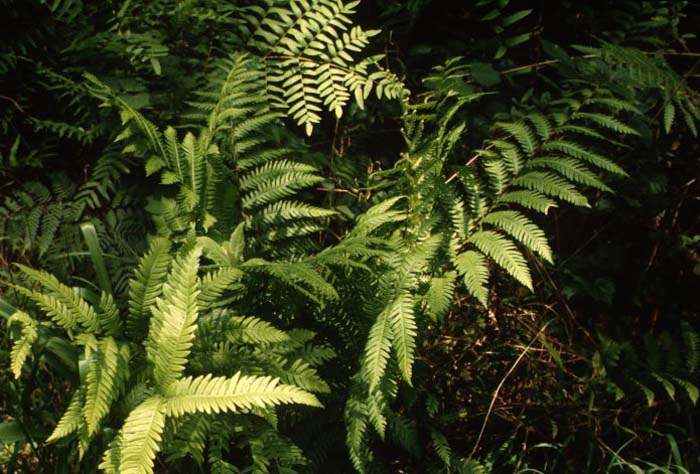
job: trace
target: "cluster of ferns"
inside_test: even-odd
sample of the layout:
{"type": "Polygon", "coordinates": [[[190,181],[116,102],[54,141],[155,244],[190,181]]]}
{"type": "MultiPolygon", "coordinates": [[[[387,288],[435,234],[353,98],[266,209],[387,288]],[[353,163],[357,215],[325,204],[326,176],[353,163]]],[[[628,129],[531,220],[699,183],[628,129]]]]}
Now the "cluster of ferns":
{"type": "MultiPolygon", "coordinates": [[[[212,66],[208,84],[187,100],[191,112],[174,125],[162,124],[138,110],[98,77],[86,72],[80,91],[121,117],[122,126],[82,185],[27,183],[1,203],[1,227],[17,250],[34,248],[40,258],[85,239],[91,264],[84,277],[69,284],[45,270],[17,264],[18,282],[9,283],[2,307],[13,335],[11,371],[18,380],[33,359],[61,353],[74,375],[65,409],[44,441],[70,447],[74,462],[96,458],[95,467],[106,473],[154,473],[158,464],[216,473],[313,471],[336,452],[342,452],[357,472],[369,472],[382,463],[379,446],[390,441],[438,472],[478,472],[485,467],[464,453],[454,452],[447,435],[431,425],[426,431],[397,406],[396,399],[425,399],[415,368],[427,329],[439,326],[459,294],[486,311],[495,296],[493,281],[505,279],[532,291],[531,263],[556,259],[543,226],[551,209],[564,206],[590,207],[590,198],[613,191],[616,183],[629,178],[619,158],[640,135],[637,124],[666,130],[683,126],[695,133],[700,117],[697,97],[662,59],[608,43],[557,54],[577,75],[559,78],[557,93],[521,104],[493,118],[489,137],[474,147],[464,118],[491,90],[463,92],[471,76],[470,65],[456,58],[432,70],[429,93],[415,96],[366,49],[377,32],[364,30],[351,21],[357,3],[338,0],[265,0],[239,9],[236,22],[247,46],[212,66]],[[398,104],[404,148],[391,167],[370,175],[379,190],[347,214],[319,198],[319,190],[334,185],[303,140],[324,120],[340,119],[347,107],[363,108],[368,100],[389,100],[398,104]],[[146,209],[123,189],[128,178],[147,188],[146,209]],[[586,80],[604,66],[612,72],[607,80],[586,80]],[[111,203],[102,217],[86,219],[105,203],[111,203]]],[[[698,390],[688,379],[664,378],[664,383],[697,399],[698,390]]],[[[695,356],[687,370],[698,371],[698,339],[689,337],[686,344],[695,356]]],[[[424,407],[424,420],[437,415],[437,407],[424,407]]]]}

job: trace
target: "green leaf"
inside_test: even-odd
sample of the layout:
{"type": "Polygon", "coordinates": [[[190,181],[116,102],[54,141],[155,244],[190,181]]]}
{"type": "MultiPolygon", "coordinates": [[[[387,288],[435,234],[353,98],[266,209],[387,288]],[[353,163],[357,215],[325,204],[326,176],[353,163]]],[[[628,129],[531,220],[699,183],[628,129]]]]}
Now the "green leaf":
{"type": "Polygon", "coordinates": [[[489,63],[476,62],[471,64],[471,74],[475,82],[486,87],[490,87],[500,83],[501,80],[498,71],[489,63]]]}
{"type": "Polygon", "coordinates": [[[88,248],[89,253],[95,269],[100,287],[104,292],[111,294],[112,292],[112,287],[100,246],[98,236],[95,228],[93,224],[89,222],[81,224],[80,228],[88,248]]]}
{"type": "Polygon", "coordinates": [[[4,422],[0,424],[0,444],[8,445],[17,442],[21,442],[25,441],[26,437],[21,425],[19,422],[4,422]]]}

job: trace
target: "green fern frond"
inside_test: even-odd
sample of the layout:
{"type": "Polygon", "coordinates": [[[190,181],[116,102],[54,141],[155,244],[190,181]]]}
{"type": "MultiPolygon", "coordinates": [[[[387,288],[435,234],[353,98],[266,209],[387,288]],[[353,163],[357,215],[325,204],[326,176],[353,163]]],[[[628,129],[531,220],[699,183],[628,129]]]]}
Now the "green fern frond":
{"type": "Polygon", "coordinates": [[[207,273],[202,277],[200,286],[201,290],[198,299],[203,307],[215,307],[220,298],[226,290],[232,290],[242,287],[239,283],[244,274],[241,270],[231,267],[224,267],[207,273]]]}
{"type": "Polygon", "coordinates": [[[528,163],[529,167],[539,167],[552,169],[571,181],[586,185],[596,189],[608,192],[612,192],[612,190],[600,180],[600,179],[578,160],[572,158],[552,157],[538,157],[528,163]]]}
{"type": "Polygon", "coordinates": [[[140,260],[134,276],[129,282],[129,311],[126,324],[128,332],[133,335],[143,335],[146,330],[152,307],[155,305],[156,299],[160,294],[167,275],[170,261],[170,253],[171,243],[165,238],[156,238],[151,243],[148,251],[140,260]]]}
{"type": "Polygon", "coordinates": [[[379,383],[385,372],[390,355],[393,333],[391,325],[390,310],[391,306],[387,305],[379,314],[369,333],[364,353],[363,364],[363,370],[370,389],[373,390],[379,383]]]}
{"type": "Polygon", "coordinates": [[[287,341],[290,339],[286,333],[276,328],[269,323],[258,318],[252,317],[246,317],[234,316],[229,319],[227,327],[228,331],[227,338],[233,342],[241,342],[251,344],[269,344],[287,341]]]}
{"type": "Polygon", "coordinates": [[[51,294],[41,294],[30,291],[22,291],[28,296],[35,301],[59,324],[68,329],[74,329],[78,323],[89,332],[100,332],[100,327],[95,310],[72,289],[60,283],[56,277],[44,271],[32,269],[20,264],[15,264],[26,274],[49,290],[51,294]]]}
{"type": "Polygon", "coordinates": [[[586,161],[599,168],[621,176],[627,176],[627,173],[620,167],[609,159],[605,157],[586,149],[582,146],[576,143],[564,140],[553,140],[543,145],[544,151],[558,151],[572,157],[586,161]]]}
{"type": "Polygon", "coordinates": [[[32,346],[38,337],[38,327],[37,322],[30,317],[27,313],[18,310],[8,319],[7,324],[8,329],[12,331],[14,326],[20,326],[20,335],[14,342],[10,354],[10,367],[15,379],[20,379],[22,368],[31,351],[32,346]]]}
{"type": "MultiPolygon", "coordinates": [[[[119,467],[117,471],[121,474],[153,474],[153,469],[155,457],[160,448],[160,444],[165,423],[166,405],[166,400],[158,396],[152,396],[143,402],[129,414],[119,434],[119,467]]],[[[112,450],[118,447],[112,446],[105,454],[105,459],[109,458],[112,450]]]]}
{"type": "Polygon", "coordinates": [[[310,265],[304,262],[285,262],[281,261],[269,262],[259,259],[253,259],[247,261],[243,267],[246,269],[265,272],[278,279],[282,282],[295,288],[313,300],[320,301],[323,299],[332,300],[338,300],[338,294],[334,287],[327,282],[323,276],[310,265]],[[302,286],[302,284],[314,291],[309,291],[302,286]]]}
{"type": "Polygon", "coordinates": [[[520,206],[534,210],[546,215],[549,209],[557,207],[556,202],[553,200],[538,192],[530,190],[518,190],[505,193],[498,198],[497,203],[511,203],[520,205],[520,206]]]}
{"type": "Polygon", "coordinates": [[[100,297],[100,302],[97,308],[97,318],[101,327],[103,328],[106,335],[116,335],[121,333],[121,321],[118,308],[115,303],[112,295],[103,291],[100,297]]]}
{"type": "Polygon", "coordinates": [[[163,287],[163,298],[157,298],[150,327],[146,348],[148,359],[152,365],[154,378],[160,390],[165,390],[182,375],[193,340],[198,312],[197,300],[199,293],[199,287],[197,275],[201,248],[196,247],[175,260],[171,271],[163,287]]]}
{"type": "Polygon", "coordinates": [[[68,436],[77,431],[83,419],[83,414],[82,410],[83,406],[83,398],[81,390],[77,389],[73,394],[66,410],[51,434],[46,441],[48,443],[52,443],[68,436]]]}
{"type": "Polygon", "coordinates": [[[580,119],[597,124],[597,125],[611,130],[621,134],[639,135],[639,132],[633,128],[625,124],[615,117],[600,113],[580,112],[575,112],[572,116],[573,120],[580,119]]]}
{"type": "Polygon", "coordinates": [[[551,249],[547,241],[545,233],[536,225],[530,220],[518,211],[496,211],[487,215],[483,220],[484,223],[492,225],[502,230],[521,243],[527,248],[542,256],[545,260],[551,263],[553,259],[551,249]]]}
{"type": "Polygon", "coordinates": [[[117,373],[120,368],[124,371],[123,364],[120,364],[120,359],[123,355],[117,342],[111,337],[106,337],[98,342],[98,349],[94,356],[94,360],[90,361],[87,369],[86,382],[85,402],[83,412],[89,435],[96,434],[101,421],[109,412],[112,402],[116,398],[119,388],[115,385],[119,378],[117,373]]]}
{"type": "Polygon", "coordinates": [[[544,115],[540,113],[530,113],[525,118],[534,126],[537,133],[541,140],[545,141],[549,139],[553,131],[553,127],[549,119],[544,115]]]}
{"type": "Polygon", "coordinates": [[[446,438],[442,433],[434,429],[430,431],[431,443],[432,447],[435,451],[439,458],[447,468],[451,467],[452,463],[452,451],[446,438]]]}
{"type": "Polygon", "coordinates": [[[409,291],[401,290],[387,310],[388,312],[389,324],[391,328],[393,347],[396,353],[399,370],[405,381],[410,385],[412,384],[412,370],[416,345],[417,328],[415,320],[414,309],[415,303],[413,295],[409,291]]]}
{"type": "Polygon", "coordinates": [[[312,393],[330,393],[331,390],[327,383],[321,378],[316,369],[312,367],[305,361],[298,359],[288,366],[284,367],[279,376],[282,381],[290,385],[293,385],[312,393]]]}
{"type": "Polygon", "coordinates": [[[455,264],[459,274],[463,275],[465,285],[468,291],[484,306],[488,307],[488,289],[487,285],[489,276],[489,270],[487,262],[483,255],[477,252],[470,250],[458,255],[455,260],[455,264]]]}
{"type": "Polygon", "coordinates": [[[441,317],[446,313],[450,306],[454,292],[456,276],[456,272],[447,272],[443,277],[433,277],[430,282],[430,286],[426,295],[426,308],[427,312],[433,319],[437,319],[441,317]]]}
{"type": "Polygon", "coordinates": [[[578,206],[589,207],[588,201],[583,195],[578,192],[574,186],[564,179],[550,173],[540,172],[529,172],[513,179],[512,185],[522,187],[561,199],[572,203],[578,206]]]}
{"type": "Polygon", "coordinates": [[[289,404],[294,403],[320,407],[320,402],[311,394],[297,387],[280,384],[279,380],[271,377],[245,376],[238,373],[230,378],[207,375],[194,378],[186,377],[175,382],[169,389],[171,395],[167,400],[167,414],[173,416],[181,416],[187,413],[214,413],[248,411],[254,408],[267,408],[282,404],[289,404]]]}
{"type": "Polygon", "coordinates": [[[525,259],[513,242],[497,232],[491,231],[478,231],[467,240],[482,252],[491,258],[508,273],[529,289],[532,290],[532,282],[529,270],[525,259]]]}
{"type": "Polygon", "coordinates": [[[513,136],[523,149],[528,156],[534,155],[537,145],[537,140],[534,133],[526,123],[522,121],[518,122],[497,122],[496,127],[504,130],[513,136]]]}

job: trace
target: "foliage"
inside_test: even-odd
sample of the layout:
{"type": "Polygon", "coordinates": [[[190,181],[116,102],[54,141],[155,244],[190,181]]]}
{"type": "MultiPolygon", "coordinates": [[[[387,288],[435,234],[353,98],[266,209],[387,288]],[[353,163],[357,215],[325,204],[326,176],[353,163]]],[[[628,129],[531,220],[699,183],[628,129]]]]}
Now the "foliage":
{"type": "Polygon", "coordinates": [[[2,338],[0,464],[6,471],[105,472],[693,472],[700,467],[696,420],[700,381],[700,308],[690,300],[700,266],[697,209],[697,134],[700,106],[688,19],[696,8],[685,1],[562,3],[551,12],[531,3],[485,0],[470,5],[436,0],[389,1],[297,0],[106,2],[1,2],[14,20],[0,63],[3,81],[0,152],[0,229],[2,338]]]}

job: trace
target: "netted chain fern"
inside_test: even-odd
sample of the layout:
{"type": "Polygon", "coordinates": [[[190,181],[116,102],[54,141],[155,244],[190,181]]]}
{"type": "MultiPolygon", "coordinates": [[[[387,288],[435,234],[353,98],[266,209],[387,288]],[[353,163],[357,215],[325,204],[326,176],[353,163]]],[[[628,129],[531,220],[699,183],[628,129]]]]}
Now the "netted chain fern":
{"type": "MultiPolygon", "coordinates": [[[[328,392],[328,387],[312,367],[334,355],[320,347],[321,358],[308,355],[308,345],[314,334],[285,333],[258,319],[214,310],[214,302],[229,288],[242,278],[243,271],[223,273],[217,269],[200,274],[201,246],[189,244],[173,256],[170,242],[163,238],[154,238],[147,254],[141,259],[130,284],[128,301],[116,300],[105,291],[99,296],[84,288],[77,291],[61,283],[51,274],[19,265],[20,269],[44,290],[16,287],[48,320],[40,322],[29,315],[35,310],[16,311],[10,321],[12,328],[18,328],[18,335],[11,354],[12,369],[17,377],[33,346],[45,343],[40,334],[63,337],[82,349],[80,381],[65,412],[47,441],[53,442],[76,437],[80,457],[114,420],[118,412],[125,412],[124,424],[109,444],[100,468],[106,472],[153,472],[154,460],[164,441],[172,440],[177,425],[168,421],[226,412],[256,415],[268,420],[275,417],[274,407],[283,404],[321,405],[311,392],[328,392]],[[277,346],[281,349],[271,352],[263,348],[277,346]]],[[[299,450],[290,444],[291,454],[299,450]]],[[[275,438],[269,431],[265,436],[269,439],[275,438]]],[[[234,436],[235,423],[229,432],[234,436]]]]}

